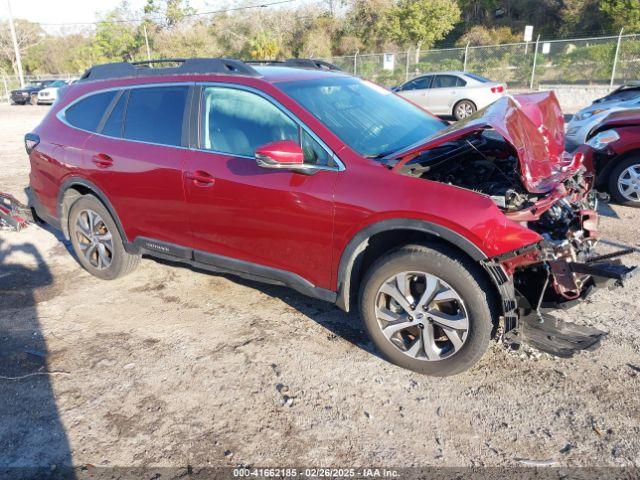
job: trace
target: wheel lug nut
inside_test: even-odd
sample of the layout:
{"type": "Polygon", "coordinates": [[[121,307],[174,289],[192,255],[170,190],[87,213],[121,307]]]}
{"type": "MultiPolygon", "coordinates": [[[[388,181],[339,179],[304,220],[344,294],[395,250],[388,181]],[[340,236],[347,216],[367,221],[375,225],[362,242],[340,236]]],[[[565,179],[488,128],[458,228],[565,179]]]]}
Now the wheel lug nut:
{"type": "Polygon", "coordinates": [[[422,329],[424,329],[424,324],[419,324],[419,328],[422,329]]]}
{"type": "Polygon", "coordinates": [[[416,308],[416,305],[415,304],[411,304],[410,307],[412,310],[416,308]]]}
{"type": "Polygon", "coordinates": [[[413,317],[411,316],[409,316],[408,319],[410,322],[413,321],[413,317]]]}

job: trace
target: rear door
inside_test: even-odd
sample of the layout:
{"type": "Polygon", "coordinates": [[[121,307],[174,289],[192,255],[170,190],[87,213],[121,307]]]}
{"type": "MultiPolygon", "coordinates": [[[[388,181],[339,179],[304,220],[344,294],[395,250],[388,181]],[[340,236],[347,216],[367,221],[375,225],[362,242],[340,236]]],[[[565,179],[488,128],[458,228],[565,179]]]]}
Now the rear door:
{"type": "Polygon", "coordinates": [[[200,138],[197,150],[186,152],[184,187],[187,201],[196,259],[206,263],[220,263],[220,256],[242,261],[241,269],[256,265],[293,273],[316,286],[329,288],[331,280],[331,251],[334,209],[334,187],[340,168],[331,151],[290,113],[274,100],[258,91],[229,85],[204,85],[202,89],[199,102],[200,138]],[[307,175],[286,170],[269,170],[257,165],[254,156],[256,147],[278,140],[292,140],[301,144],[307,162],[316,169],[313,174],[307,175]]]}
{"type": "Polygon", "coordinates": [[[428,93],[431,86],[433,75],[426,75],[414,79],[404,84],[402,90],[398,93],[402,96],[424,108],[430,109],[428,102],[428,93]]]}
{"type": "Polygon", "coordinates": [[[429,91],[428,100],[429,107],[433,113],[444,115],[451,115],[453,110],[453,104],[460,88],[463,88],[466,83],[464,80],[454,75],[435,75],[433,82],[432,87],[429,91]]]}
{"type": "Polygon", "coordinates": [[[85,145],[89,160],[87,164],[88,178],[106,194],[117,212],[129,241],[133,241],[140,237],[152,238],[175,244],[187,245],[190,239],[182,181],[183,123],[189,89],[189,85],[169,85],[136,87],[118,92],[96,132],[85,145]]]}

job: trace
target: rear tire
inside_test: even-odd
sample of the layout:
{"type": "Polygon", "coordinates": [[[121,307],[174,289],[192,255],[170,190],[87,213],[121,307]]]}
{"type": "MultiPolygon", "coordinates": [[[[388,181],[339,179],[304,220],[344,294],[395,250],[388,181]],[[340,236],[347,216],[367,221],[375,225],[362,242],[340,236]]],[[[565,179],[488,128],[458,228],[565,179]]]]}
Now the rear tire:
{"type": "Polygon", "coordinates": [[[636,155],[620,162],[611,170],[608,181],[608,188],[611,195],[615,202],[622,205],[640,208],[640,155],[636,155]]]}
{"type": "Polygon", "coordinates": [[[475,104],[469,100],[461,100],[455,104],[453,111],[453,115],[457,121],[468,117],[472,115],[476,112],[477,108],[475,104]]]}
{"type": "Polygon", "coordinates": [[[106,280],[110,280],[122,277],[133,271],[138,266],[141,256],[129,254],[124,248],[122,239],[114,220],[105,206],[93,195],[85,195],[78,198],[71,206],[68,218],[69,233],[74,251],[79,262],[88,272],[97,277],[106,280]]]}
{"type": "Polygon", "coordinates": [[[493,328],[492,306],[494,305],[491,287],[483,273],[473,262],[461,256],[457,251],[442,245],[423,246],[419,245],[409,245],[384,255],[369,268],[362,283],[360,294],[360,307],[362,319],[369,336],[386,359],[397,365],[426,375],[439,376],[453,375],[468,369],[480,359],[488,348],[493,328]],[[407,286],[398,303],[396,299],[401,283],[407,286]]]}

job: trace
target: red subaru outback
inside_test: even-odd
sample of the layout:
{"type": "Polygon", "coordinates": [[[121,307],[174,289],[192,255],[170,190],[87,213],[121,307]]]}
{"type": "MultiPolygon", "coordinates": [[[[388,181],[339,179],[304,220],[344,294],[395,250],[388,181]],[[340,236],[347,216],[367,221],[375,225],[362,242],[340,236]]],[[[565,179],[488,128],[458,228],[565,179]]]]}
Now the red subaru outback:
{"type": "Polygon", "coordinates": [[[40,125],[24,138],[31,163],[31,204],[37,216],[65,232],[82,266],[98,278],[113,279],[133,271],[143,254],[287,286],[348,310],[359,304],[363,321],[376,346],[392,363],[427,374],[446,375],[464,371],[481,358],[498,326],[505,340],[516,344],[527,341],[544,350],[563,356],[596,343],[603,331],[562,323],[544,310],[584,298],[597,285],[625,278],[630,270],[608,257],[594,257],[596,218],[589,147],[568,158],[563,151],[563,116],[552,93],[505,97],[461,123],[449,126],[415,105],[374,84],[326,68],[321,63],[300,61],[254,67],[231,59],[189,59],[167,66],[121,63],[94,66],[64,92],[40,125]]]}

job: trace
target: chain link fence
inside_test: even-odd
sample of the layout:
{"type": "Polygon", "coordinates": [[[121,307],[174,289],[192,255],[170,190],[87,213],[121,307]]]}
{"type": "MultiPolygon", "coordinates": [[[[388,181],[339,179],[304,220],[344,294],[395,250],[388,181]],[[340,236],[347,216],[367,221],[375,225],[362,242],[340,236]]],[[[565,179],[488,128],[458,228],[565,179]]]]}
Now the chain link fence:
{"type": "Polygon", "coordinates": [[[425,50],[417,53],[413,50],[382,54],[359,54],[324,59],[347,71],[387,86],[397,85],[420,74],[439,71],[458,70],[471,72],[497,81],[506,82],[510,88],[536,88],[541,84],[566,85],[613,85],[640,79],[640,33],[605,37],[561,40],[542,40],[509,44],[425,50]]]}
{"type": "MultiPolygon", "coordinates": [[[[403,52],[376,54],[358,54],[323,59],[346,71],[386,86],[394,86],[423,73],[452,70],[468,71],[497,81],[506,82],[510,88],[537,88],[540,84],[563,85],[616,85],[633,80],[640,80],[640,34],[622,34],[617,36],[560,40],[542,40],[509,44],[424,50],[417,52],[413,49],[403,52]]],[[[0,99],[8,103],[10,91],[19,87],[19,79],[14,75],[1,74],[0,99]]],[[[66,80],[78,76],[71,74],[25,76],[25,84],[36,80],[58,78],[66,80]]]]}

